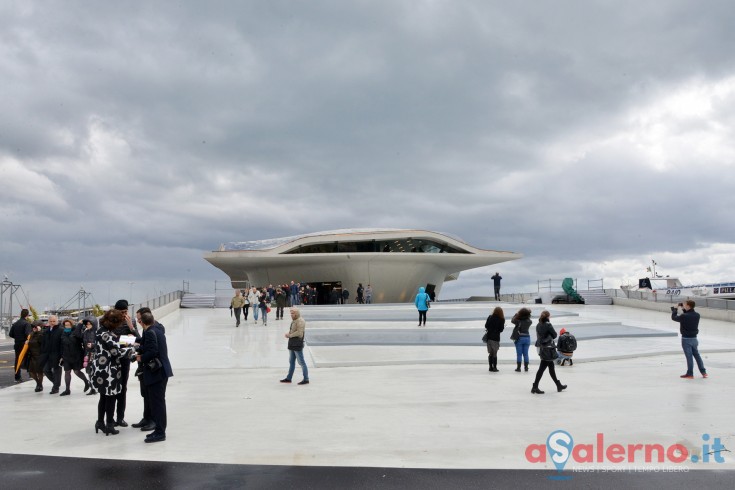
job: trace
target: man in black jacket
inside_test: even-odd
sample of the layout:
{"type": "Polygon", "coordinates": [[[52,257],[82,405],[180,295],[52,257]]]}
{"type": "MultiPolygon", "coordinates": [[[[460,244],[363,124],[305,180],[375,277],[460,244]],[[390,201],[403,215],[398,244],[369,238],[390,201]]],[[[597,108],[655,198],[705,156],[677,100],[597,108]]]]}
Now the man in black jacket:
{"type": "Polygon", "coordinates": [[[48,328],[44,333],[42,348],[41,362],[44,367],[44,374],[52,383],[52,389],[48,394],[58,394],[60,385],[62,369],[60,363],[62,347],[61,342],[63,330],[58,324],[58,317],[52,314],[49,318],[49,324],[48,328]]]}
{"type": "MultiPolygon", "coordinates": [[[[13,323],[8,333],[9,337],[14,338],[15,362],[14,367],[18,366],[18,360],[20,353],[25,345],[32,330],[32,325],[27,319],[30,313],[28,309],[21,309],[20,319],[13,323]]],[[[19,368],[15,374],[15,382],[18,383],[22,382],[21,371],[19,368]]]]}
{"type": "Polygon", "coordinates": [[[680,323],[680,331],[683,350],[686,358],[687,366],[687,372],[679,377],[687,379],[693,379],[693,358],[696,360],[698,368],[704,379],[708,377],[703,361],[698,351],[698,341],[697,339],[700,314],[694,311],[695,301],[688,300],[684,303],[679,303],[678,307],[671,307],[671,316],[672,320],[680,323]],[[680,316],[677,309],[682,307],[683,311],[680,316]]]}
{"type": "MultiPolygon", "coordinates": [[[[122,388],[120,392],[116,397],[116,419],[115,426],[127,427],[128,425],[124,418],[126,407],[127,386],[130,372],[131,361],[125,357],[120,359],[121,384],[122,388]]],[[[124,320],[122,324],[114,333],[118,339],[124,335],[133,335],[138,341],[140,337],[135,325],[135,321],[131,319],[129,311],[129,304],[127,300],[121,299],[116,302],[115,309],[121,311],[124,315],[124,320]]]]}
{"type": "Polygon", "coordinates": [[[137,360],[143,364],[143,381],[147,388],[147,393],[150,406],[151,417],[155,425],[155,430],[150,434],[146,436],[145,443],[161,442],[166,440],[167,417],[165,397],[168,379],[173,374],[167,352],[166,336],[161,329],[154,327],[155,321],[151,312],[141,313],[141,323],[143,324],[144,332],[137,360]]]}

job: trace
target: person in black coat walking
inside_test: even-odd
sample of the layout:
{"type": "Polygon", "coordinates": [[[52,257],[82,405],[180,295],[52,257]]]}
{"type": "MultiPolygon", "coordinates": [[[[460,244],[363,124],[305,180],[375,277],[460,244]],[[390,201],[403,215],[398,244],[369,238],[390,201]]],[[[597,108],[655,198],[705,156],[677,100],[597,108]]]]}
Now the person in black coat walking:
{"type": "Polygon", "coordinates": [[[497,354],[499,349],[500,337],[500,333],[504,330],[505,322],[504,313],[501,307],[495,307],[491,315],[487,318],[485,326],[487,337],[487,347],[489,367],[489,372],[498,372],[497,365],[497,354]]]}
{"type": "Polygon", "coordinates": [[[61,382],[61,375],[62,369],[60,365],[62,351],[61,338],[63,332],[61,328],[58,324],[58,317],[52,314],[49,318],[49,325],[43,337],[42,350],[42,360],[44,367],[44,374],[52,383],[52,388],[49,394],[58,394],[61,382]]]}
{"type": "MultiPolygon", "coordinates": [[[[30,314],[29,309],[22,309],[19,320],[13,323],[8,333],[8,336],[14,339],[15,362],[14,367],[17,367],[20,353],[27,342],[32,331],[32,324],[26,319],[30,314]]],[[[15,376],[15,382],[18,383],[22,381],[21,373],[21,369],[17,369],[15,376]]]]}
{"type": "Polygon", "coordinates": [[[62,363],[64,372],[65,390],[59,396],[65,396],[70,395],[71,373],[73,371],[77,377],[83,381],[85,386],[84,389],[85,392],[89,389],[90,385],[82,370],[84,351],[82,343],[83,332],[80,324],[79,328],[74,328],[72,321],[67,319],[63,323],[63,330],[61,335],[62,353],[62,363]]]}
{"type": "Polygon", "coordinates": [[[548,368],[550,376],[555,383],[558,393],[567,388],[567,385],[562,385],[556,376],[554,364],[554,360],[556,356],[556,350],[553,340],[558,336],[550,321],[550,313],[544,309],[539,318],[539,321],[536,327],[537,339],[535,344],[539,351],[539,355],[541,359],[532,388],[531,393],[536,394],[545,394],[538,387],[540,380],[543,375],[544,371],[548,368]]]}
{"type": "Polygon", "coordinates": [[[166,441],[167,415],[165,396],[168,380],[173,374],[168,356],[166,339],[165,335],[161,329],[154,327],[155,321],[151,313],[147,312],[140,315],[144,331],[138,355],[137,360],[143,364],[143,381],[147,388],[152,420],[155,424],[155,430],[150,434],[146,436],[145,442],[150,443],[166,441]]]}

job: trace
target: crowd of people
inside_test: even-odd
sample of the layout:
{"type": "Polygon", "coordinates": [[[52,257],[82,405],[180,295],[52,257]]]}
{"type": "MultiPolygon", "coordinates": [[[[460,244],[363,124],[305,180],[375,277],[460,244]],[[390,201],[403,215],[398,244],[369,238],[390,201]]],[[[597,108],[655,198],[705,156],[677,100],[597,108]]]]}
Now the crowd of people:
{"type": "MultiPolygon", "coordinates": [[[[536,339],[535,344],[539,358],[539,366],[531,390],[532,394],[545,394],[539,388],[539,384],[546,369],[554,382],[559,393],[568,387],[556,377],[555,364],[565,365],[558,360],[569,360],[570,364],[573,352],[576,348],[576,340],[565,328],[561,331],[564,337],[564,342],[560,341],[556,344],[557,333],[550,321],[551,315],[549,311],[545,310],[540,313],[536,328],[536,339]]],[[[533,323],[531,319],[531,310],[527,308],[520,308],[510,320],[514,327],[510,337],[515,344],[516,354],[516,372],[521,372],[521,363],[526,373],[529,369],[529,350],[531,337],[530,328],[533,323]]],[[[506,321],[503,309],[499,307],[495,307],[487,319],[485,325],[486,332],[483,340],[487,346],[489,372],[499,372],[497,366],[500,343],[500,335],[504,330],[506,321]]]]}
{"type": "MultiPolygon", "coordinates": [[[[275,305],[276,311],[276,320],[283,320],[285,308],[302,305],[317,305],[319,293],[316,288],[307,284],[303,285],[292,280],[291,283],[273,286],[272,284],[266,287],[252,287],[248,289],[236,289],[230,304],[230,308],[235,319],[236,327],[240,326],[242,320],[247,321],[252,309],[253,323],[257,323],[260,317],[263,325],[267,325],[268,314],[275,305]]],[[[350,295],[349,290],[345,288],[332,288],[324,299],[330,304],[348,304],[350,295]]],[[[373,290],[370,284],[363,288],[362,283],[358,283],[357,294],[355,301],[360,304],[371,304],[373,299],[373,290]]]]}
{"type": "Polygon", "coordinates": [[[119,433],[118,427],[128,427],[125,417],[128,384],[132,363],[137,361],[134,375],[138,378],[144,403],[143,418],[131,426],[150,433],[145,438],[146,443],[165,441],[167,421],[165,396],[168,378],[174,376],[168,356],[165,328],[155,320],[150,309],[146,307],[137,310],[135,319],[130,318],[128,301],[120,300],[99,319],[95,317],[86,317],[76,324],[70,319],[63,319],[60,326],[58,315],[50,315],[47,327],[39,320],[29,321],[30,313],[26,308],[21,311],[20,319],[11,326],[9,336],[14,339],[16,358],[16,382],[22,382],[22,371],[27,371],[30,378],[36,382],[35,392],[43,392],[44,376],[51,384],[50,395],[71,396],[72,371],[84,384],[86,395],[99,395],[94,432],[112,436],[119,433]],[[63,371],[65,390],[59,394],[63,371]]]}

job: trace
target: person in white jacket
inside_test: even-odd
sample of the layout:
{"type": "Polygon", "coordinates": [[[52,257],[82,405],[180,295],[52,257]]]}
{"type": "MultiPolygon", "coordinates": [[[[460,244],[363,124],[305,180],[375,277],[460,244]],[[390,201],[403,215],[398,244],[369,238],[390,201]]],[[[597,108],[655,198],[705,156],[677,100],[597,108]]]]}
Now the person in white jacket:
{"type": "Polygon", "coordinates": [[[249,303],[253,306],[253,313],[254,323],[257,323],[258,319],[259,310],[258,306],[259,302],[259,296],[256,288],[252,286],[248,294],[248,299],[249,303]]]}

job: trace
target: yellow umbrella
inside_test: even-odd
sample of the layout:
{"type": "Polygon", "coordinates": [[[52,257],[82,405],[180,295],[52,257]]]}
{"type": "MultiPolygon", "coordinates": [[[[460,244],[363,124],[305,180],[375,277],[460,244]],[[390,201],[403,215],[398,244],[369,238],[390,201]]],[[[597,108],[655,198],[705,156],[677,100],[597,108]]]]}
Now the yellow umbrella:
{"type": "Polygon", "coordinates": [[[28,342],[31,336],[32,335],[28,335],[25,343],[22,350],[19,355],[18,357],[18,361],[16,366],[15,373],[17,374],[23,361],[28,349],[28,342]]]}

